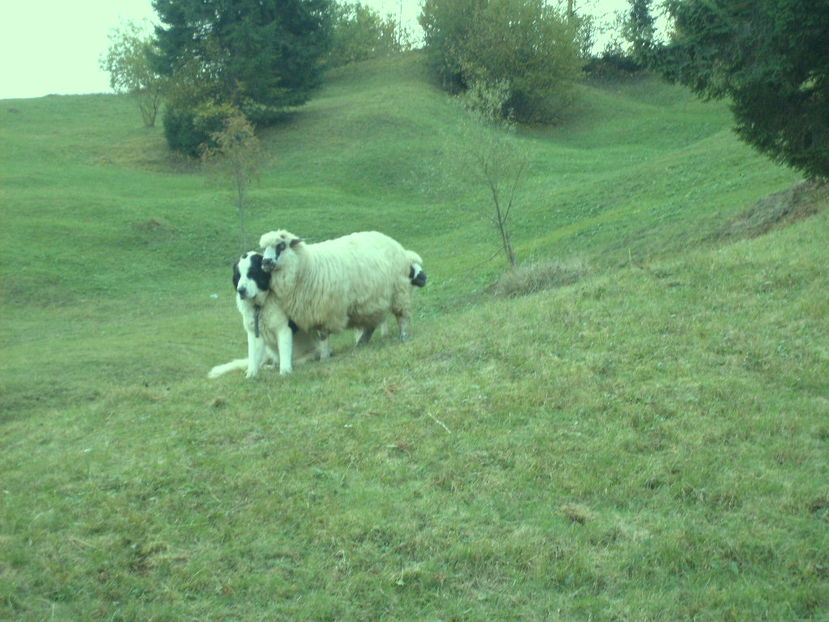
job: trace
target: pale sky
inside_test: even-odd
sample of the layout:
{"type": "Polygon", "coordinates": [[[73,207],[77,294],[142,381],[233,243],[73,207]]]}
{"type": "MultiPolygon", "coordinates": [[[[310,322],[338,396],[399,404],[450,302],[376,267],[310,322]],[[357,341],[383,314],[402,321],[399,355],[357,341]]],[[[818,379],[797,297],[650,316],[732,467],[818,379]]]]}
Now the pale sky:
{"type": "MultiPolygon", "coordinates": [[[[109,33],[126,21],[141,22],[145,20],[154,22],[156,17],[149,0],[3,0],[0,4],[0,99],[40,97],[49,94],[70,94],[110,92],[109,75],[99,68],[99,60],[109,48],[109,33]]],[[[402,12],[404,25],[419,32],[416,19],[420,11],[421,0],[362,0],[363,4],[372,7],[383,15],[390,13],[396,16],[402,12]]],[[[593,15],[602,16],[628,7],[627,0],[576,0],[576,6],[593,15]]]]}

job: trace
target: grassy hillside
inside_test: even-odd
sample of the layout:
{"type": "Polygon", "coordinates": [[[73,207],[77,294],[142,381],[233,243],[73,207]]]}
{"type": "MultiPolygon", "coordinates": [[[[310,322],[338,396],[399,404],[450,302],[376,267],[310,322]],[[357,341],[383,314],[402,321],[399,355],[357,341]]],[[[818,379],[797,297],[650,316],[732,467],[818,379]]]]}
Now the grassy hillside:
{"type": "Polygon", "coordinates": [[[587,620],[822,620],[829,609],[829,285],[825,247],[829,225],[826,190],[810,193],[794,216],[778,208],[792,198],[755,202],[792,185],[797,177],[754,155],[731,136],[727,110],[650,79],[583,85],[581,104],[562,127],[526,129],[513,138],[529,155],[531,166],[517,209],[513,236],[520,263],[578,262],[578,282],[510,299],[487,292],[505,270],[493,231],[466,209],[485,199],[482,189],[453,174],[463,112],[426,80],[417,55],[345,68],[334,74],[316,99],[263,137],[271,158],[252,194],[250,233],[285,227],[314,241],[360,229],[381,229],[423,255],[430,285],[418,292],[414,339],[403,346],[390,337],[354,351],[347,334],[336,339],[334,360],[300,367],[289,377],[205,379],[210,366],[243,355],[245,339],[233,302],[229,266],[240,247],[231,193],[167,153],[159,130],[144,130],[131,101],[117,96],[51,97],[0,104],[2,192],[2,367],[0,371],[0,618],[151,620],[587,620]]]}

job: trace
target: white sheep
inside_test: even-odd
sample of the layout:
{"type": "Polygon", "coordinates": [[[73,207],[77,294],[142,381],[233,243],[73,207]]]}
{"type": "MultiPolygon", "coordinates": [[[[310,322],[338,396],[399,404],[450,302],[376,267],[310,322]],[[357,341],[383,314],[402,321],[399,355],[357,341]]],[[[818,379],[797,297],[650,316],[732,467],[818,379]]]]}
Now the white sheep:
{"type": "Polygon", "coordinates": [[[316,332],[319,338],[319,354],[321,359],[331,356],[328,335],[352,328],[362,331],[358,344],[367,344],[375,329],[383,323],[388,312],[397,318],[401,340],[408,340],[411,321],[412,286],[424,286],[426,278],[421,266],[423,261],[417,253],[405,249],[395,240],[379,232],[361,232],[314,244],[308,244],[298,237],[284,230],[265,233],[260,240],[264,256],[262,269],[271,271],[270,288],[283,311],[304,331],[316,332]]]}

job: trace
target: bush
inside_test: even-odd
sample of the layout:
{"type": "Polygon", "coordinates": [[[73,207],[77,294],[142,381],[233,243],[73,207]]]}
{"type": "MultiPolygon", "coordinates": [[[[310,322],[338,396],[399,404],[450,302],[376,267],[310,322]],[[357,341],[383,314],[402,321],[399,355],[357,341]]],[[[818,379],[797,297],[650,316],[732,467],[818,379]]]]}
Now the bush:
{"type": "Polygon", "coordinates": [[[398,24],[391,15],[383,18],[372,9],[357,2],[355,3],[335,4],[334,13],[331,50],[328,57],[328,65],[334,67],[369,59],[374,57],[388,55],[411,49],[410,39],[406,30],[401,30],[398,24]]]}
{"type": "Polygon", "coordinates": [[[578,20],[568,20],[558,11],[541,0],[425,0],[420,20],[424,29],[427,52],[431,64],[448,90],[455,92],[465,89],[473,83],[495,84],[507,81],[511,87],[506,109],[520,122],[546,122],[554,119],[570,104],[576,79],[580,76],[582,63],[580,49],[582,35],[578,20]]]}
{"type": "Polygon", "coordinates": [[[228,120],[236,113],[236,109],[228,104],[216,104],[212,102],[208,102],[192,107],[184,105],[170,105],[165,112],[163,123],[165,137],[171,149],[192,157],[199,157],[206,148],[215,147],[215,140],[213,136],[224,128],[228,120]]]}

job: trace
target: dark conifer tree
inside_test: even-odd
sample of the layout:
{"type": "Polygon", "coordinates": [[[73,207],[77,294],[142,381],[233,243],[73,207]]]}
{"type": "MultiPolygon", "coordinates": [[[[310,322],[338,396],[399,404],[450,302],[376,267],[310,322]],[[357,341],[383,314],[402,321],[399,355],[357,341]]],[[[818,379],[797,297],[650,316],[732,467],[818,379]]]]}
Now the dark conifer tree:
{"type": "Polygon", "coordinates": [[[670,43],[653,50],[652,61],[669,79],[686,85],[705,98],[730,100],[739,137],[773,159],[799,170],[809,177],[829,178],[829,28],[829,2],[825,0],[765,0],[761,2],[748,2],[744,0],[671,0],[666,4],[675,24],[675,31],[670,43]]]}
{"type": "MultiPolygon", "coordinates": [[[[160,72],[172,78],[168,100],[169,118],[178,120],[173,124],[198,127],[200,119],[212,117],[208,105],[231,105],[240,110],[255,124],[271,123],[285,108],[305,103],[321,81],[325,57],[331,41],[332,0],[154,0],[153,5],[162,24],[156,30],[158,53],[153,61],[160,72]]],[[[194,145],[190,145],[182,151],[191,151],[194,145]]]]}

